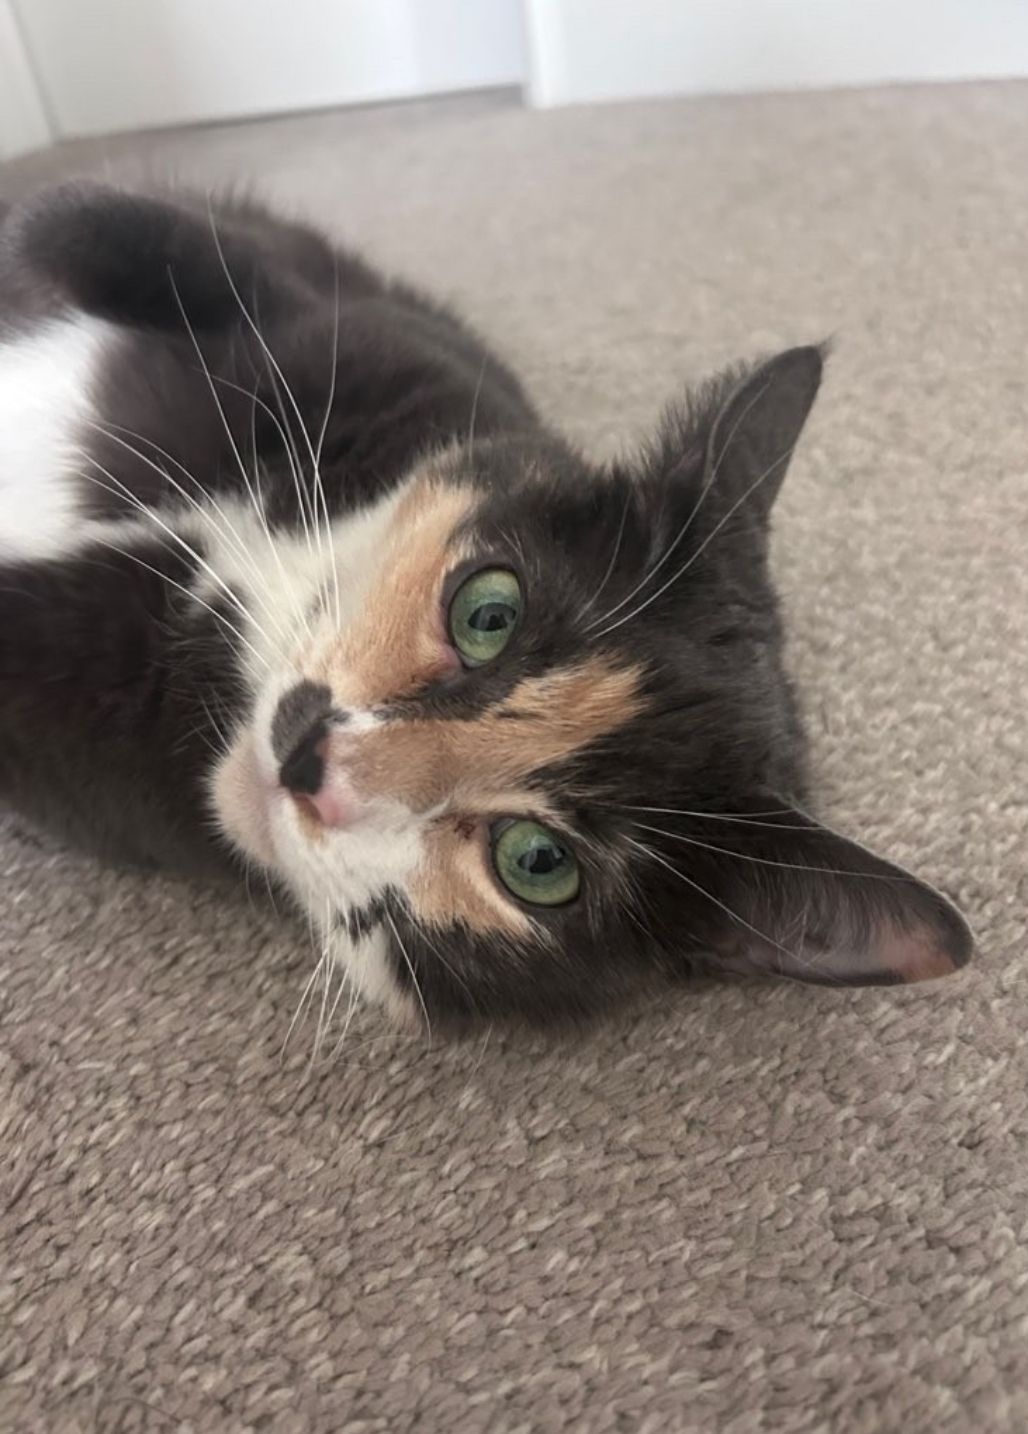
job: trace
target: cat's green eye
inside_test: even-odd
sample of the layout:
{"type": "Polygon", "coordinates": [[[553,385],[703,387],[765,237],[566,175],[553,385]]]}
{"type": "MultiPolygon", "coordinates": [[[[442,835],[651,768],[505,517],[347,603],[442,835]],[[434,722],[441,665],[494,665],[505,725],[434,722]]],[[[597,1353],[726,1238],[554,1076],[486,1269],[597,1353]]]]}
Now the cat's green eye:
{"type": "Polygon", "coordinates": [[[451,641],[467,666],[473,667],[482,666],[497,657],[507,644],[518,622],[522,603],[520,584],[514,573],[505,569],[486,569],[471,576],[459,587],[450,604],[448,621],[451,641]]]}
{"type": "Polygon", "coordinates": [[[495,869],[502,883],[514,895],[525,902],[539,905],[556,906],[570,902],[579,892],[580,878],[577,860],[562,838],[546,827],[531,820],[516,820],[494,830],[492,846],[495,869]]]}

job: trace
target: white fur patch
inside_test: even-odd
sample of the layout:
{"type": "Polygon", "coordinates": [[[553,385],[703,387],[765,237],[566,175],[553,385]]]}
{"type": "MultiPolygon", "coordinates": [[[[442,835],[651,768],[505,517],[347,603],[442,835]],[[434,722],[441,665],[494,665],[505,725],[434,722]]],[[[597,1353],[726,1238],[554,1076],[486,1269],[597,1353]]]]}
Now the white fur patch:
{"type": "MultiPolygon", "coordinates": [[[[249,621],[232,614],[246,640],[238,656],[256,698],[252,722],[236,736],[211,775],[212,806],[224,832],[246,856],[274,870],[286,882],[317,925],[336,962],[363,998],[386,1005],[396,1019],[410,1020],[413,1005],[392,976],[387,958],[389,942],[382,929],[355,943],[338,924],[339,917],[366,906],[389,885],[402,890],[421,860],[425,816],[412,814],[403,803],[381,798],[368,807],[354,827],[324,832],[315,840],[305,831],[292,798],[277,785],[278,761],[271,747],[271,726],[280,698],[304,676],[298,664],[302,652],[327,634],[344,629],[360,610],[367,588],[379,576],[382,548],[401,489],[365,509],[332,522],[330,531],[267,534],[253,500],[237,498],[168,524],[194,542],[202,538],[206,561],[194,590],[207,603],[231,590],[248,610],[249,621]]],[[[381,718],[372,711],[349,711],[346,732],[356,736],[380,726],[381,718]]]]}
{"type": "Polygon", "coordinates": [[[84,423],[95,415],[90,390],[105,350],[113,340],[115,329],[103,321],[81,316],[49,322],[32,332],[0,341],[0,560],[59,557],[81,541],[79,453],[84,423]]]}
{"type": "Polygon", "coordinates": [[[265,695],[270,706],[300,676],[291,667],[296,643],[321,623],[342,629],[359,610],[367,585],[378,575],[382,544],[400,495],[398,491],[365,508],[334,521],[328,534],[321,519],[318,533],[267,531],[254,501],[239,498],[205,510],[206,517],[191,520],[191,530],[204,538],[208,562],[220,582],[206,572],[196,589],[207,601],[224,592],[223,584],[244,595],[252,620],[247,633],[251,646],[240,655],[255,686],[267,687],[269,670],[281,673],[280,690],[265,695]],[[314,611],[321,599],[322,612],[314,611]]]}

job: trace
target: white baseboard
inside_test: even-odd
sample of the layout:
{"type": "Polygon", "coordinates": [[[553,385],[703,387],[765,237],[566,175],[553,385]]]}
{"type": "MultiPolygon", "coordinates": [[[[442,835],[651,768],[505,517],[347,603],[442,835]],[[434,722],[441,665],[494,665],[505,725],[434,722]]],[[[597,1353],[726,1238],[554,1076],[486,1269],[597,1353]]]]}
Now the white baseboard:
{"type": "Polygon", "coordinates": [[[731,92],[1028,75],[1028,0],[524,0],[529,40],[529,93],[533,104],[544,106],[656,95],[731,92]]]}

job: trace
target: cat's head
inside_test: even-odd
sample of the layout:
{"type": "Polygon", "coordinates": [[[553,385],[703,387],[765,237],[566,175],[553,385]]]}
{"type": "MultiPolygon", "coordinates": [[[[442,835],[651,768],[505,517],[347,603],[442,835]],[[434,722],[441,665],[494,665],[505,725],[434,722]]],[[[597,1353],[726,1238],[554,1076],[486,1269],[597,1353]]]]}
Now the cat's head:
{"type": "MultiPolygon", "coordinates": [[[[340,518],[315,496],[302,521],[255,522],[260,494],[235,509],[231,534],[216,508],[195,535],[220,575],[208,600],[249,611],[236,655],[247,675],[248,697],[210,784],[215,819],[233,845],[293,890],[360,991],[416,1018],[550,1016],[588,1011],[642,985],[698,971],[766,973],[835,985],[904,982],[946,974],[967,962],[971,938],[958,912],[934,890],[806,815],[803,732],[782,662],[782,631],[767,567],[769,513],[821,381],[822,351],[808,346],[713,381],[671,411],[638,461],[600,470],[540,433],[502,438],[503,423],[483,424],[481,438],[433,450],[383,496],[340,518]]],[[[263,316],[294,307],[317,318],[281,330],[293,384],[307,372],[312,414],[323,404],[324,354],[338,344],[338,268],[329,248],[307,231],[250,214],[226,235],[227,260],[203,202],[178,205],[71,188],[22,224],[22,249],[75,306],[147,332],[179,331],[188,314],[206,337],[231,332],[226,359],[244,349],[255,325],[240,294],[263,316]]],[[[146,402],[148,442],[154,413],[189,411],[194,472],[218,466],[218,420],[245,396],[234,460],[259,399],[238,383],[213,382],[194,332],[174,363],[147,377],[148,391],[173,382],[179,401],[146,402]]],[[[275,381],[264,406],[284,440],[292,424],[275,381]]],[[[299,492],[303,453],[279,474],[281,493],[299,492]]],[[[347,259],[357,286],[378,294],[377,281],[347,259]]],[[[341,492],[346,478],[325,461],[325,488],[341,492]]]]}
{"type": "Polygon", "coordinates": [[[700,970],[767,973],[829,984],[898,983],[947,974],[967,961],[971,941],[962,919],[940,894],[804,813],[803,735],[782,661],[782,631],[767,571],[768,515],[821,380],[822,352],[803,347],[713,382],[671,413],[639,463],[596,470],[555,441],[493,437],[430,454],[392,494],[356,516],[336,521],[317,552],[279,552],[278,562],[307,566],[312,575],[301,623],[252,673],[258,700],[213,778],[216,816],[237,847],[287,882],[333,946],[357,988],[401,1013],[439,1018],[561,1015],[588,1011],[644,984],[700,970]]]}

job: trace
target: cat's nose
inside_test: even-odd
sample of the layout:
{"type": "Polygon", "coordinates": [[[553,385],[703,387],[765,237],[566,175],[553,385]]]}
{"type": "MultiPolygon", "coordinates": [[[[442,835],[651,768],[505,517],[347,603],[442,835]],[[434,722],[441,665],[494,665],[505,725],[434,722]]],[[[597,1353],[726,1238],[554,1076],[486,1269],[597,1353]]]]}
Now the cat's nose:
{"type": "Polygon", "coordinates": [[[328,760],[328,728],[324,721],[317,721],[298,742],[278,771],[278,779],[300,808],[328,827],[353,826],[360,815],[360,804],[343,771],[335,769],[328,760]]]}
{"type": "Polygon", "coordinates": [[[279,780],[282,786],[296,796],[314,797],[323,785],[325,776],[325,748],[327,733],[325,721],[317,721],[300,739],[281,766],[279,772],[279,780]]]}
{"type": "Polygon", "coordinates": [[[279,779],[281,784],[294,798],[299,806],[328,828],[339,828],[351,825],[358,818],[357,803],[342,772],[331,770],[327,760],[328,734],[325,722],[317,722],[303,737],[280,768],[279,779]]]}
{"type": "Polygon", "coordinates": [[[332,694],[327,685],[303,680],[287,690],[278,701],[271,725],[271,745],[279,764],[285,767],[319,723],[324,725],[332,711],[332,694]]]}
{"type": "Polygon", "coordinates": [[[350,825],[358,815],[358,804],[343,772],[334,769],[328,758],[330,719],[333,725],[345,720],[345,715],[333,709],[331,692],[326,685],[303,681],[286,692],[280,700],[272,723],[271,738],[273,750],[280,764],[278,774],[280,785],[293,796],[299,806],[326,827],[337,828],[350,825]]]}

